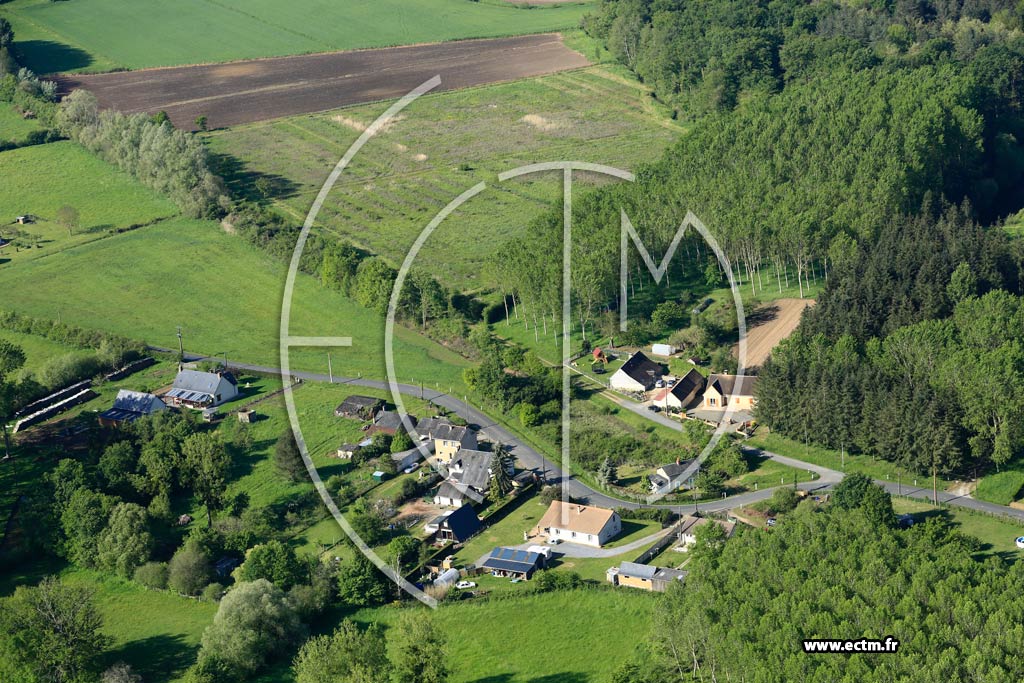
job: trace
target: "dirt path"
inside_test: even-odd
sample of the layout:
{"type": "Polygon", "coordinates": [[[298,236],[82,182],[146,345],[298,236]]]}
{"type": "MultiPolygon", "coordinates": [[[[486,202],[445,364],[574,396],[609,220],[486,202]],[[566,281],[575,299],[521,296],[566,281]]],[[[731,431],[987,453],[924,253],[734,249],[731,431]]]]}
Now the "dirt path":
{"type": "Polygon", "coordinates": [[[86,88],[94,93],[102,106],[130,113],[166,111],[177,128],[194,129],[196,117],[205,116],[209,127],[215,128],[322,111],[349,105],[398,98],[437,74],[441,77],[440,91],[526,78],[590,65],[586,58],[566,47],[557,33],[506,38],[462,41],[415,46],[328,53],[217,64],[152,69],[91,75],[69,75],[56,78],[63,93],[75,88],[86,88]]]}
{"type": "MultiPolygon", "coordinates": [[[[804,309],[816,303],[811,299],[778,299],[754,310],[747,318],[747,353],[746,364],[748,368],[755,368],[763,364],[775,346],[793,332],[799,323],[804,309]]],[[[738,345],[733,350],[734,355],[738,355],[738,345]]]]}

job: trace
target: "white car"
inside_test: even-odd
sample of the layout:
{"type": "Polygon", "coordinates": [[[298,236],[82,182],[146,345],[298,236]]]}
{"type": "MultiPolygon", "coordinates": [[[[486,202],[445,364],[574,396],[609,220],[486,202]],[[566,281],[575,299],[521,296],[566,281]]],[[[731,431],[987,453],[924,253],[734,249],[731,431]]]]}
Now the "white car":
{"type": "Polygon", "coordinates": [[[414,463],[402,471],[406,474],[409,474],[418,469],[420,465],[418,464],[420,463],[414,463]]]}
{"type": "Polygon", "coordinates": [[[1016,547],[1020,549],[1024,549],[1024,536],[1020,536],[1022,537],[1017,537],[1015,540],[1016,547]]]}
{"type": "Polygon", "coordinates": [[[471,589],[476,587],[478,585],[474,582],[470,581],[460,581],[455,584],[456,589],[471,589]]]}

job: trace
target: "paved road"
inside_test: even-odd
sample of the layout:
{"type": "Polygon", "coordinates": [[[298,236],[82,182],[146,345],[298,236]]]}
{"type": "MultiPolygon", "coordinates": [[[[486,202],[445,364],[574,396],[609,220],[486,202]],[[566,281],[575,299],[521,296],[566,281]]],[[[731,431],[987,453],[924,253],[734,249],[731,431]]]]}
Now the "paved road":
{"type": "MultiPolygon", "coordinates": [[[[517,436],[476,408],[452,396],[415,385],[399,383],[398,387],[402,394],[431,401],[458,415],[475,426],[491,440],[503,443],[518,460],[521,467],[539,472],[551,484],[564,484],[567,493],[582,503],[610,508],[636,509],[642,507],[668,508],[678,513],[693,512],[694,504],[663,504],[647,505],[620,499],[593,489],[570,475],[566,476],[559,465],[547,459],[517,436]]],[[[844,473],[777,454],[744,446],[744,451],[758,453],[790,467],[817,475],[816,479],[798,483],[797,488],[808,491],[819,491],[830,488],[841,481],[844,473]]],[[[977,511],[1010,517],[1024,521],[1024,511],[940,491],[937,498],[940,502],[977,511]]],[[[724,498],[720,500],[699,502],[695,508],[707,512],[716,512],[749,505],[770,498],[777,486],[724,498]]],[[[931,488],[877,480],[889,493],[932,501],[931,488]]],[[[385,390],[390,388],[386,381],[358,378],[345,378],[335,376],[332,382],[385,390]]],[[[232,367],[247,371],[268,374],[281,374],[280,368],[233,362],[232,367]]],[[[327,383],[332,379],[326,374],[292,370],[292,377],[327,383]]],[[[666,421],[677,428],[679,424],[662,415],[639,408],[633,411],[660,424],[666,421]]],[[[186,361],[206,360],[208,356],[186,354],[186,361]]],[[[174,353],[170,348],[150,347],[154,351],[174,353]]]]}

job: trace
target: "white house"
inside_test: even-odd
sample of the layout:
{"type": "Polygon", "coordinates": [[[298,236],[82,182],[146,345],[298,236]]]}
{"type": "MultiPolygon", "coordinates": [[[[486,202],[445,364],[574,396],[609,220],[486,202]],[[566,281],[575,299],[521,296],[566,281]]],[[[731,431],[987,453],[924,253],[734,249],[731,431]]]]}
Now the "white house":
{"type": "Polygon", "coordinates": [[[204,409],[220,405],[233,399],[239,395],[236,380],[230,372],[220,372],[216,373],[191,370],[181,370],[176,377],[171,389],[165,396],[175,406],[184,406],[197,409],[204,409]]]}
{"type": "Polygon", "coordinates": [[[621,532],[622,528],[620,516],[614,511],[601,508],[557,501],[553,501],[539,523],[536,531],[547,534],[549,540],[557,540],[595,547],[601,547],[621,532]]]}
{"type": "Polygon", "coordinates": [[[722,526],[726,533],[727,538],[732,536],[735,528],[735,522],[722,521],[701,517],[685,516],[681,522],[677,532],[679,543],[674,549],[677,551],[686,551],[696,543],[697,539],[696,534],[698,529],[707,524],[718,524],[722,526]]]}
{"type": "Polygon", "coordinates": [[[670,386],[656,391],[651,397],[653,404],[664,409],[670,409],[681,411],[693,404],[704,387],[705,379],[696,369],[691,368],[685,375],[670,386]]]}
{"type": "Polygon", "coordinates": [[[639,350],[631,356],[611,377],[609,383],[611,388],[626,392],[644,392],[654,387],[657,381],[661,379],[664,373],[664,368],[659,364],[651,360],[639,350]]]}

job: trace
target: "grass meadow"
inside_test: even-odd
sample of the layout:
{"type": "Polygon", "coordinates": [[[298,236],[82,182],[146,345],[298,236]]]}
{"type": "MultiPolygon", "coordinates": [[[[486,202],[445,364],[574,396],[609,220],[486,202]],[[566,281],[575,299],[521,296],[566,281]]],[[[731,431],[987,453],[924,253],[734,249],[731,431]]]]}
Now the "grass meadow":
{"type": "Polygon", "coordinates": [[[979,539],[983,544],[980,552],[981,556],[997,555],[1009,560],[1017,560],[1024,556],[1024,552],[1015,546],[1015,538],[1024,534],[1024,524],[1015,520],[948,506],[937,507],[925,501],[893,496],[893,506],[897,514],[912,513],[918,522],[931,517],[938,517],[955,525],[959,531],[979,539]]]}
{"type": "MultiPolygon", "coordinates": [[[[469,187],[485,180],[489,188],[462,206],[437,229],[421,250],[418,263],[427,264],[439,279],[466,292],[493,287],[485,263],[501,243],[520,233],[531,219],[561,201],[561,178],[557,172],[497,183],[498,172],[540,161],[578,160],[629,168],[653,159],[682,131],[648,95],[649,91],[616,66],[601,65],[571,72],[421,97],[385,130],[370,140],[341,176],[319,214],[319,228],[386,258],[399,266],[418,235],[439,210],[469,187]]],[[[221,156],[221,171],[235,193],[261,200],[255,181],[262,176],[269,181],[273,206],[298,220],[303,219],[325,178],[351,143],[387,106],[386,102],[236,127],[206,134],[210,150],[221,156]]],[[[577,182],[581,188],[605,181],[582,174],[577,182]]]]}
{"type": "Polygon", "coordinates": [[[274,0],[182,0],[173,4],[151,0],[84,0],[80,2],[52,3],[47,0],[16,0],[6,5],[2,12],[12,23],[18,39],[16,46],[34,71],[41,73],[73,71],[99,71],[227,61],[274,56],[535,33],[574,28],[593,3],[588,0],[526,9],[504,2],[468,2],[464,0],[348,0],[343,3],[308,0],[281,3],[274,0]]]}
{"type": "Polygon", "coordinates": [[[45,129],[36,119],[26,119],[17,111],[13,105],[5,103],[0,103],[0,143],[14,143],[18,144],[24,142],[29,134],[45,129]]]}
{"type": "MultiPolygon", "coordinates": [[[[520,596],[484,602],[465,602],[442,605],[433,616],[439,629],[447,636],[452,657],[452,683],[481,683],[488,681],[507,683],[599,683],[608,679],[610,672],[632,655],[637,646],[648,639],[651,626],[650,614],[656,599],[652,594],[636,591],[591,588],[572,591],[520,596]]],[[[378,622],[388,626],[396,622],[402,608],[385,607],[357,612],[353,618],[362,623],[378,622]]]]}
{"type": "Polygon", "coordinates": [[[65,141],[26,147],[0,153],[0,224],[7,223],[19,215],[30,214],[37,220],[32,224],[0,227],[0,234],[6,238],[16,236],[15,229],[23,233],[15,244],[29,243],[30,248],[11,245],[0,251],[0,263],[26,261],[53,254],[69,246],[89,242],[108,235],[112,231],[123,230],[175,215],[178,211],[171,202],[73,142],[65,141]],[[58,209],[68,205],[79,212],[79,227],[71,234],[57,220],[58,209]]]}
{"type": "MultiPolygon", "coordinates": [[[[0,269],[0,290],[18,293],[4,304],[20,312],[121,334],[169,348],[177,345],[176,326],[182,326],[186,350],[226,356],[231,360],[279,366],[279,328],[286,267],[219,229],[215,223],[174,218],[138,230],[63,250],[59,258],[41,258],[0,269]]],[[[335,292],[323,289],[312,277],[299,276],[292,308],[292,334],[353,336],[353,347],[333,350],[332,358],[334,374],[384,378],[384,318],[335,292]]],[[[461,370],[467,363],[458,355],[401,326],[397,329],[395,343],[396,367],[401,381],[418,380],[431,385],[462,387],[461,370]]],[[[291,351],[292,368],[327,373],[327,351],[299,348],[291,351]]]]}

